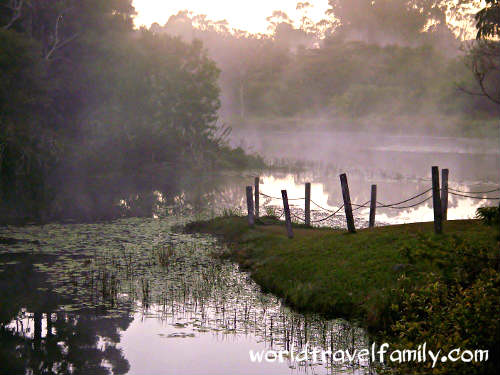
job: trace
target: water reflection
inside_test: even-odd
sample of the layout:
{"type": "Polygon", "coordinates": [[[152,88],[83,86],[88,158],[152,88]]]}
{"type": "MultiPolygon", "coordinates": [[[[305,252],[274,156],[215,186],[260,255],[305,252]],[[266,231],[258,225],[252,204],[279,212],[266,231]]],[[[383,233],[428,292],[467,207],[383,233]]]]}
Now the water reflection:
{"type": "MultiPolygon", "coordinates": [[[[303,348],[305,343],[322,348],[347,349],[367,347],[368,339],[363,331],[340,320],[326,320],[314,315],[303,315],[291,311],[272,295],[263,294],[255,283],[232,263],[217,260],[212,254],[224,250],[210,237],[175,233],[170,228],[188,218],[166,219],[128,219],[99,224],[51,224],[44,227],[32,226],[0,229],[1,234],[21,238],[29,238],[31,242],[0,249],[0,254],[18,254],[18,260],[30,263],[30,295],[16,302],[22,309],[2,325],[2,352],[8,366],[18,373],[129,373],[133,374],[164,373],[188,374],[201,373],[335,373],[346,369],[362,374],[366,372],[368,363],[354,363],[350,365],[331,362],[308,367],[293,362],[275,363],[251,363],[248,350],[303,348]],[[38,297],[54,304],[38,304],[38,297]]],[[[19,262],[2,266],[18,268],[19,262]]],[[[15,304],[15,298],[1,300],[15,304]]]]}
{"type": "Polygon", "coordinates": [[[41,246],[36,243],[24,243],[9,253],[0,252],[0,302],[0,343],[0,354],[1,372],[8,374],[78,374],[82,373],[103,374],[126,374],[131,367],[123,354],[116,346],[120,339],[120,331],[127,329],[132,319],[126,309],[122,313],[111,316],[102,307],[86,308],[80,307],[79,312],[69,313],[63,311],[64,303],[74,302],[74,298],[69,294],[55,292],[56,286],[48,282],[47,275],[37,270],[35,264],[54,265],[58,259],[47,252],[25,252],[30,245],[41,246]]]}
{"type": "Polygon", "coordinates": [[[25,373],[30,374],[126,374],[130,369],[130,365],[120,349],[116,346],[120,339],[119,330],[127,329],[132,319],[127,313],[117,317],[111,317],[90,312],[76,315],[59,312],[51,313],[28,313],[23,309],[14,320],[2,328],[2,342],[10,344],[3,347],[3,353],[6,357],[2,362],[2,366],[6,373],[19,374],[25,373]]]}
{"type": "MultiPolygon", "coordinates": [[[[360,374],[370,372],[369,363],[340,364],[331,362],[307,367],[293,362],[256,364],[250,361],[249,350],[302,348],[307,341],[311,346],[334,350],[368,347],[368,339],[363,331],[341,320],[326,320],[314,315],[304,315],[291,311],[273,296],[265,294],[233,264],[216,260],[212,255],[223,250],[212,237],[177,233],[172,228],[189,220],[214,216],[226,210],[244,211],[244,186],[253,184],[254,175],[261,175],[261,192],[279,199],[261,199],[263,213],[266,206],[279,211],[281,206],[281,189],[287,189],[290,198],[303,198],[305,182],[312,182],[312,198],[316,204],[329,210],[335,210],[342,204],[338,174],[347,171],[352,202],[363,203],[368,201],[371,183],[378,185],[378,200],[385,203],[399,201],[430,188],[430,175],[415,176],[381,170],[342,169],[322,163],[305,165],[304,169],[193,178],[185,184],[192,187],[173,192],[161,188],[124,195],[118,192],[112,198],[131,214],[140,212],[143,218],[131,218],[102,223],[29,225],[21,227],[0,227],[0,237],[10,239],[0,243],[0,363],[7,372],[40,374],[61,373],[123,374],[172,373],[180,374],[211,373],[300,373],[331,374],[348,370],[360,374]]],[[[417,207],[401,210],[377,209],[377,224],[387,224],[432,220],[431,202],[427,202],[417,207]]],[[[454,196],[449,197],[448,219],[472,218],[477,208],[492,202],[454,196]]],[[[495,182],[454,179],[452,173],[449,187],[465,191],[485,190],[498,187],[495,182]]],[[[369,209],[355,211],[357,227],[365,226],[369,209]]],[[[339,214],[323,224],[344,227],[344,218],[339,214]]],[[[302,201],[290,201],[292,210],[297,217],[302,215],[302,201]]],[[[313,205],[313,221],[326,215],[313,205]]]]}
{"type": "MultiPolygon", "coordinates": [[[[260,192],[278,199],[264,198],[262,202],[263,206],[273,206],[279,213],[282,205],[281,197],[281,189],[286,189],[290,198],[304,198],[304,182],[311,181],[311,200],[318,204],[311,203],[312,220],[320,219],[331,213],[325,210],[336,211],[341,207],[343,201],[338,176],[332,176],[328,179],[319,177],[319,182],[313,182],[314,175],[308,175],[284,174],[280,176],[274,174],[261,176],[260,192]]],[[[430,188],[430,180],[411,181],[402,179],[398,180],[365,179],[361,176],[354,174],[349,176],[349,188],[352,202],[362,205],[370,200],[370,184],[377,184],[378,194],[377,200],[385,204],[392,202],[398,202],[423,192],[430,188]]],[[[402,209],[388,208],[377,208],[376,225],[398,224],[433,220],[432,200],[430,199],[415,207],[402,209]]],[[[477,208],[497,204],[498,200],[475,199],[464,197],[449,195],[448,200],[448,220],[474,218],[477,208]]],[[[449,187],[457,190],[466,191],[486,190],[495,188],[499,185],[485,183],[467,184],[450,181],[449,187]]],[[[358,226],[366,226],[370,208],[362,208],[355,211],[355,216],[358,226]]],[[[320,224],[324,225],[345,227],[345,223],[342,209],[337,216],[320,224]]],[[[303,216],[304,200],[299,200],[290,201],[291,209],[297,213],[297,217],[303,216]]],[[[411,205],[432,196],[430,192],[412,201],[406,205],[411,205]]],[[[498,192],[487,195],[493,197],[498,196],[498,192]]]]}
{"type": "Polygon", "coordinates": [[[234,130],[232,134],[233,143],[237,146],[243,139],[250,149],[270,159],[283,158],[297,162],[331,163],[349,174],[358,170],[368,175],[373,172],[379,174],[397,174],[407,177],[421,178],[427,176],[433,164],[449,169],[451,178],[457,181],[481,181],[498,183],[500,179],[500,152],[498,138],[484,139],[421,136],[385,134],[380,132],[349,132],[322,130],[319,123],[317,129],[295,129],[291,131],[274,131],[270,129],[263,130],[247,128],[234,130]]]}

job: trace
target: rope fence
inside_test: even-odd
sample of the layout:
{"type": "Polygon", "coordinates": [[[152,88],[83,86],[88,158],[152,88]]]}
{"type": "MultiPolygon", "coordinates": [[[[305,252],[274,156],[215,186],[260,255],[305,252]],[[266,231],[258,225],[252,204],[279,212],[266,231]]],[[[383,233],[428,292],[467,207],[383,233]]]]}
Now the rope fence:
{"type": "Polygon", "coordinates": [[[458,193],[475,194],[485,194],[489,193],[496,192],[500,191],[500,188],[498,188],[486,191],[475,192],[467,191],[463,191],[450,188],[447,189],[450,191],[452,191],[458,193]]]}
{"type": "Polygon", "coordinates": [[[482,197],[474,196],[463,194],[456,193],[452,191],[448,192],[452,195],[457,196],[469,198],[475,199],[486,200],[500,200],[500,197],[482,197]]]}
{"type": "MultiPolygon", "coordinates": [[[[487,194],[499,192],[500,188],[493,189],[482,191],[466,191],[455,189],[448,187],[448,169],[442,169],[442,183],[439,187],[439,174],[438,167],[432,167],[432,187],[403,200],[390,203],[384,203],[376,200],[376,185],[372,185],[371,198],[362,204],[355,203],[351,203],[347,183],[347,176],[344,174],[340,175],[342,190],[343,203],[336,205],[340,208],[334,210],[324,207],[311,199],[310,192],[311,184],[306,182],[305,197],[295,198],[288,198],[286,190],[282,190],[282,197],[276,197],[260,192],[259,185],[259,178],[255,178],[255,201],[258,205],[258,196],[275,200],[283,200],[283,209],[278,217],[277,213],[272,214],[279,219],[285,216],[285,220],[287,227],[289,238],[293,237],[291,226],[291,217],[308,225],[321,223],[335,216],[340,216],[347,220],[348,228],[350,232],[355,232],[353,216],[352,212],[367,208],[370,208],[370,215],[369,226],[373,227],[375,223],[375,213],[376,209],[410,209],[421,205],[432,199],[432,204],[434,212],[434,220],[436,233],[441,233],[442,229],[441,222],[447,219],[448,195],[488,201],[500,200],[500,197],[496,197],[484,196],[487,194]],[[291,212],[287,201],[305,201],[304,208],[305,218],[295,212],[291,212]],[[311,203],[318,208],[312,211],[314,214],[328,214],[326,217],[318,218],[311,220],[311,212],[310,205],[311,203]],[[343,208],[345,211],[345,215],[337,215],[343,208]],[[413,202],[419,197],[424,197],[416,202],[413,202]]],[[[259,208],[255,206],[255,212],[258,217],[259,208]]],[[[253,202],[247,202],[249,207],[253,207],[253,202]]],[[[250,211],[249,213],[249,224],[250,222],[250,211]]]]}

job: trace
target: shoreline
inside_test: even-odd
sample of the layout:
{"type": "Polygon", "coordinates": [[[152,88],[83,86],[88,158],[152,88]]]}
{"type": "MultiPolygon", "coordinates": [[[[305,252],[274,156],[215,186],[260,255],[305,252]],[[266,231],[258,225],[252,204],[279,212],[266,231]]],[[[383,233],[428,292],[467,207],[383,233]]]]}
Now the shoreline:
{"type": "MultiPolygon", "coordinates": [[[[408,348],[427,342],[437,347],[450,348],[463,346],[473,336],[478,346],[498,348],[498,341],[494,333],[499,328],[498,319],[499,274],[498,227],[485,225],[481,220],[452,220],[444,223],[444,235],[434,235],[432,222],[392,225],[358,230],[355,235],[343,230],[324,228],[314,228],[293,224],[295,238],[287,239],[284,223],[272,217],[262,217],[253,228],[248,226],[246,217],[227,216],[187,224],[183,230],[190,233],[198,232],[211,234],[227,245],[227,251],[220,256],[230,259],[247,271],[264,292],[269,292],[283,299],[286,304],[300,312],[318,313],[326,318],[344,318],[365,328],[375,340],[385,339],[397,346],[408,348]],[[475,326],[471,329],[467,325],[478,320],[488,326],[475,326]],[[482,311],[473,307],[485,303],[490,307],[482,311]],[[422,331],[414,330],[417,325],[422,331]]],[[[496,360],[487,366],[499,366],[496,360]]]]}

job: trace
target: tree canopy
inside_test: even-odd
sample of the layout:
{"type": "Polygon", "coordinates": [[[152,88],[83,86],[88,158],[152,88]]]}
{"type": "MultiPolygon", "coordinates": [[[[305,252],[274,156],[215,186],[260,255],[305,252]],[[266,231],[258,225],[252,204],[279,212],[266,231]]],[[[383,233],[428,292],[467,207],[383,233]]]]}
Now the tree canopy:
{"type": "Polygon", "coordinates": [[[482,39],[492,37],[500,37],[500,1],[496,0],[486,0],[486,6],[477,13],[475,17],[476,21],[477,33],[477,39],[482,39]]]}
{"type": "Polygon", "coordinates": [[[30,215],[41,218],[46,217],[77,216],[90,218],[94,210],[102,208],[102,215],[112,206],[118,211],[117,202],[126,198],[129,193],[143,189],[164,191],[167,196],[179,190],[178,177],[189,170],[205,170],[221,164],[228,165],[232,153],[221,138],[217,121],[220,104],[218,80],[219,70],[198,41],[186,43],[178,38],[144,29],[133,29],[134,10],[131,0],[52,1],[2,0],[0,15],[0,74],[2,82],[0,89],[0,157],[1,189],[0,206],[3,216],[30,215]],[[155,169],[163,174],[162,178],[155,179],[155,169]]]}

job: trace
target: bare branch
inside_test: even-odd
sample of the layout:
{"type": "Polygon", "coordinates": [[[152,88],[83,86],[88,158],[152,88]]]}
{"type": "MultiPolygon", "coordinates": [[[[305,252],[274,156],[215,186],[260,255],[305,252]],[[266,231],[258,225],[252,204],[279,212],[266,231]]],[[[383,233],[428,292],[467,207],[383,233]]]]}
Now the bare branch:
{"type": "Polygon", "coordinates": [[[475,72],[476,79],[480,87],[481,91],[484,95],[486,97],[492,101],[493,102],[500,105],[500,99],[498,99],[489,94],[485,86],[484,82],[486,75],[486,74],[478,72],[476,74],[475,72]]]}
{"type": "Polygon", "coordinates": [[[464,49],[468,56],[468,61],[467,65],[471,71],[479,87],[480,92],[467,89],[463,87],[459,87],[460,90],[468,94],[476,96],[481,96],[485,97],[495,104],[500,104],[500,91],[498,91],[498,78],[500,71],[500,45],[494,41],[484,41],[482,40],[467,44],[464,49]]]}
{"type": "Polygon", "coordinates": [[[77,33],[63,40],[60,39],[60,25],[64,17],[64,13],[68,12],[72,8],[69,8],[62,11],[58,16],[56,21],[54,37],[54,42],[50,50],[46,53],[45,58],[46,60],[50,60],[53,54],[58,50],[66,45],[71,42],[80,35],[77,33]]]}
{"type": "Polygon", "coordinates": [[[3,28],[5,30],[9,29],[21,16],[22,15],[22,11],[24,0],[10,0],[9,5],[5,6],[10,9],[11,9],[13,13],[11,19],[8,24],[4,25],[3,28]]]}
{"type": "Polygon", "coordinates": [[[500,101],[492,97],[488,96],[486,92],[484,91],[478,92],[469,90],[462,86],[458,85],[457,84],[457,89],[469,95],[474,96],[487,97],[492,101],[498,104],[500,104],[500,101]]]}

